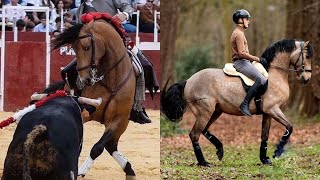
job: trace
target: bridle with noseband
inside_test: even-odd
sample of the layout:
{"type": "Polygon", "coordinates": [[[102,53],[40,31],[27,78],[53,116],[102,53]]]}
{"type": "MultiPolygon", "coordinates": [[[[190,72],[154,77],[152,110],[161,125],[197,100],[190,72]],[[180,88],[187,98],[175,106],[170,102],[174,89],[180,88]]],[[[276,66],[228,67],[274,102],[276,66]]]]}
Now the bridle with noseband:
{"type": "Polygon", "coordinates": [[[305,63],[303,54],[303,50],[309,50],[306,48],[304,48],[304,44],[303,40],[300,44],[300,51],[299,56],[297,60],[293,66],[294,66],[294,71],[297,72],[302,72],[300,73],[307,72],[312,72],[312,69],[305,69],[305,63]],[[298,70],[296,67],[296,66],[300,59],[301,56],[302,63],[301,68],[298,70]]]}
{"type": "MultiPolygon", "coordinates": [[[[130,68],[130,70],[126,77],[118,86],[114,87],[110,87],[102,81],[104,79],[104,75],[97,77],[98,75],[98,71],[96,62],[95,49],[95,42],[94,37],[91,31],[88,32],[88,33],[82,36],[79,36],[78,39],[90,38],[90,45],[85,47],[83,47],[83,50],[87,51],[91,48],[92,53],[91,54],[91,60],[89,64],[85,66],[81,67],[75,67],[78,72],[91,68],[90,73],[92,77],[91,79],[92,85],[97,82],[99,82],[99,85],[103,86],[110,94],[108,98],[107,97],[106,102],[104,106],[103,111],[104,112],[106,111],[112,99],[125,84],[127,83],[131,76],[134,68],[130,68]]],[[[107,74],[108,73],[116,67],[124,60],[127,55],[128,57],[127,51],[125,50],[122,57],[114,64],[106,70],[103,74],[107,74]]],[[[104,117],[106,115],[102,115],[104,116],[101,116],[100,122],[103,123],[104,117]]]]}
{"type": "MultiPolygon", "coordinates": [[[[92,32],[88,32],[88,33],[84,35],[79,37],[78,39],[90,38],[90,45],[82,48],[84,51],[88,51],[90,48],[91,46],[91,60],[89,64],[82,67],[76,67],[76,70],[79,72],[87,69],[90,68],[90,73],[92,77],[91,82],[92,80],[92,84],[93,84],[100,81],[104,78],[104,75],[99,76],[101,77],[97,77],[98,75],[98,71],[96,63],[95,48],[95,41],[92,32]]],[[[106,70],[106,73],[110,72],[113,69],[119,64],[120,64],[123,59],[125,59],[126,51],[125,51],[122,57],[113,65],[110,68],[106,70]]]]}
{"type": "Polygon", "coordinates": [[[306,48],[304,48],[304,43],[303,40],[300,44],[300,51],[299,56],[295,63],[293,64],[294,68],[294,69],[289,68],[289,69],[284,68],[272,65],[269,66],[271,67],[282,70],[287,71],[293,71],[299,73],[308,72],[312,72],[312,69],[305,69],[305,63],[303,53],[304,50],[309,50],[306,48]],[[297,65],[300,60],[301,57],[302,64],[300,69],[297,69],[296,65],[297,65]]]}

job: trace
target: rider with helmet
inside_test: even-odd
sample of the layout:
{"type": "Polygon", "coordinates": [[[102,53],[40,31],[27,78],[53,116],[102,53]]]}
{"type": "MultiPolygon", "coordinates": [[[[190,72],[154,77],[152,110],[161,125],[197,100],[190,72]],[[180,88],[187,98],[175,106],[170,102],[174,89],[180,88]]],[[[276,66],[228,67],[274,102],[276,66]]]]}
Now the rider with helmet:
{"type": "Polygon", "coordinates": [[[234,62],[234,68],[239,72],[245,75],[256,82],[250,87],[244,100],[239,107],[244,115],[251,116],[249,108],[250,101],[252,100],[258,91],[258,89],[266,83],[267,79],[258,71],[256,67],[252,65],[251,61],[255,61],[260,62],[265,65],[266,61],[264,58],[260,58],[256,56],[250,54],[249,51],[247,41],[244,32],[249,26],[250,20],[249,22],[250,15],[247,10],[242,9],[234,12],[233,16],[233,20],[236,24],[236,27],[233,32],[231,36],[232,59],[234,62]]]}

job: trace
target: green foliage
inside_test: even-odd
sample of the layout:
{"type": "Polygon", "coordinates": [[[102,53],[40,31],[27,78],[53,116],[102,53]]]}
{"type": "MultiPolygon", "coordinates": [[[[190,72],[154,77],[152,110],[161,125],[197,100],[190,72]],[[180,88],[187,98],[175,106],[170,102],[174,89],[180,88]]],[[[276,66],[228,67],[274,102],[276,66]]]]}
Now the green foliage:
{"type": "MultiPolygon", "coordinates": [[[[218,160],[215,153],[215,148],[212,146],[202,148],[205,156],[209,163],[212,163],[212,167],[200,167],[196,165],[196,158],[192,149],[193,147],[180,149],[176,148],[161,148],[161,179],[273,179],[320,179],[320,174],[319,161],[320,157],[319,153],[320,149],[320,145],[304,146],[289,146],[285,155],[276,160],[272,158],[274,164],[270,165],[262,165],[259,159],[259,145],[249,145],[237,147],[229,146],[225,146],[225,155],[222,161],[218,160]]],[[[270,146],[269,153],[270,154],[274,151],[274,147],[270,146]]]]}
{"type": "Polygon", "coordinates": [[[210,52],[210,50],[213,48],[209,47],[197,47],[197,46],[185,51],[184,51],[177,55],[178,59],[175,64],[176,74],[177,80],[179,81],[188,79],[189,77],[200,70],[207,68],[217,67],[217,65],[212,62],[212,56],[210,52]]]}
{"type": "Polygon", "coordinates": [[[161,137],[166,137],[173,136],[177,134],[182,134],[186,132],[186,131],[181,129],[178,124],[179,123],[175,123],[168,120],[163,116],[161,116],[160,121],[160,127],[161,127],[160,131],[161,137]]]}

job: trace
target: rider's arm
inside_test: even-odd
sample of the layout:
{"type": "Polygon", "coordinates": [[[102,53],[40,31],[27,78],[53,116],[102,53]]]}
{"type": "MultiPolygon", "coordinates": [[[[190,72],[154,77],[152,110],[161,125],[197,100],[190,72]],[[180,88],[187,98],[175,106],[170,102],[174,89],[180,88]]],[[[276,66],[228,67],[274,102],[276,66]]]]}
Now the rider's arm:
{"type": "Polygon", "coordinates": [[[245,42],[244,44],[245,38],[246,37],[238,36],[235,38],[237,47],[238,55],[240,59],[246,59],[252,61],[258,61],[258,62],[260,61],[259,57],[251,55],[246,49],[245,42]]]}
{"type": "Polygon", "coordinates": [[[131,18],[133,13],[133,9],[127,0],[113,0],[114,4],[115,5],[117,9],[121,9],[119,10],[126,15],[128,21],[129,18],[130,20],[131,18]]]}

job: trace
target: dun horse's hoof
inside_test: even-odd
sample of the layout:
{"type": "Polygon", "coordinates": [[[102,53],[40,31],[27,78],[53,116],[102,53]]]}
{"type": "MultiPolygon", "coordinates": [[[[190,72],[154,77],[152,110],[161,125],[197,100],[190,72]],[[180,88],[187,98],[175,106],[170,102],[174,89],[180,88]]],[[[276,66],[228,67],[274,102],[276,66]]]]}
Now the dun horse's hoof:
{"type": "Polygon", "coordinates": [[[136,176],[134,176],[126,175],[126,180],[136,180],[136,176]]]}
{"type": "Polygon", "coordinates": [[[272,164],[272,162],[270,158],[268,157],[267,157],[263,159],[260,159],[263,164],[272,164]]]}
{"type": "Polygon", "coordinates": [[[217,156],[220,161],[222,160],[224,153],[223,149],[219,149],[216,153],[217,156]]]}
{"type": "Polygon", "coordinates": [[[204,162],[200,162],[196,165],[201,166],[210,167],[210,163],[206,161],[202,161],[204,162]]]}
{"type": "Polygon", "coordinates": [[[283,148],[277,148],[274,152],[273,158],[278,159],[285,151],[285,149],[283,148]]]}

